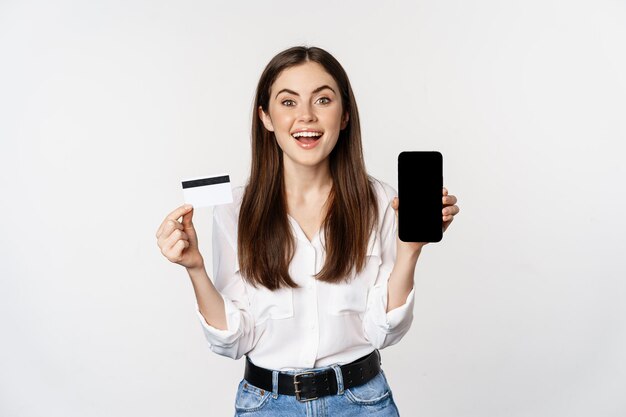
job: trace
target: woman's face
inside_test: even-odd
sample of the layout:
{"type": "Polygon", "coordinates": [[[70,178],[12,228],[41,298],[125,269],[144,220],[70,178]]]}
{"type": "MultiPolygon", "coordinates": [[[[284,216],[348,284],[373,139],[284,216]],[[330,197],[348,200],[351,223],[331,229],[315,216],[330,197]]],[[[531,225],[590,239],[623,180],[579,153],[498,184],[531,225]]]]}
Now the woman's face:
{"type": "Polygon", "coordinates": [[[268,114],[259,106],[259,115],[266,129],[273,132],[282,151],[285,163],[290,163],[307,166],[316,166],[325,160],[331,152],[337,142],[340,131],[346,127],[348,120],[348,113],[344,114],[342,120],[343,105],[338,87],[334,79],[319,63],[307,62],[300,65],[285,69],[278,77],[271,87],[268,114]],[[300,131],[316,132],[322,136],[294,138],[294,134],[300,131]]]}

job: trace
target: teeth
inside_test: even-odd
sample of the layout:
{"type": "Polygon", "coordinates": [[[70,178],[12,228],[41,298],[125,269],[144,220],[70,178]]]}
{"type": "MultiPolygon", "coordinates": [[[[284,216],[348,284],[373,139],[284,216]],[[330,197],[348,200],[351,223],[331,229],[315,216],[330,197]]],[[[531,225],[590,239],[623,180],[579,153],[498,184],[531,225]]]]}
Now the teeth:
{"type": "Polygon", "coordinates": [[[318,132],[297,132],[292,135],[294,138],[303,137],[318,137],[322,135],[322,133],[318,132]]]}

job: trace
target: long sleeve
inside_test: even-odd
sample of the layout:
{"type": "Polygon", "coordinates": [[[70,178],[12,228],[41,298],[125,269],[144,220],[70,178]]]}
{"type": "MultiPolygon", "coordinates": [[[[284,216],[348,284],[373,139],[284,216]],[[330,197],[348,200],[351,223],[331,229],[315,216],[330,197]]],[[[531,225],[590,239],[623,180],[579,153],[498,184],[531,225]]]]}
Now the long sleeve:
{"type": "Polygon", "coordinates": [[[236,216],[229,216],[228,213],[222,214],[222,209],[226,206],[217,206],[213,212],[213,233],[212,237],[213,253],[213,269],[214,285],[221,295],[224,301],[227,324],[227,330],[218,329],[208,324],[200,312],[196,302],[196,312],[202,326],[205,337],[211,350],[215,353],[235,359],[239,359],[254,347],[254,320],[250,310],[250,304],[244,283],[240,273],[236,253],[236,216]]]}
{"type": "Polygon", "coordinates": [[[366,337],[375,348],[381,349],[399,342],[408,331],[413,321],[414,297],[414,289],[411,290],[404,304],[387,312],[387,284],[396,260],[396,246],[397,224],[395,212],[391,203],[397,191],[387,184],[385,190],[387,204],[384,210],[382,225],[380,233],[381,239],[381,263],[375,283],[368,293],[367,307],[363,320],[363,329],[366,337]]]}

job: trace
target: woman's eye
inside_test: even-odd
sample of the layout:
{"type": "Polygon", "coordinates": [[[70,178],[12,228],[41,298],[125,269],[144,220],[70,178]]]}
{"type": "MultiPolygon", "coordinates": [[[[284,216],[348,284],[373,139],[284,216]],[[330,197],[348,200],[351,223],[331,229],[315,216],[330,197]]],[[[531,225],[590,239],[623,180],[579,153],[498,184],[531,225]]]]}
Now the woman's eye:
{"type": "MultiPolygon", "coordinates": [[[[296,104],[295,103],[294,100],[289,99],[285,100],[284,100],[280,103],[288,107],[292,107],[296,104]],[[293,103],[295,104],[285,104],[287,103],[293,103]]],[[[317,101],[321,100],[324,101],[320,104],[326,104],[330,103],[331,100],[327,97],[322,97],[317,101]]]]}

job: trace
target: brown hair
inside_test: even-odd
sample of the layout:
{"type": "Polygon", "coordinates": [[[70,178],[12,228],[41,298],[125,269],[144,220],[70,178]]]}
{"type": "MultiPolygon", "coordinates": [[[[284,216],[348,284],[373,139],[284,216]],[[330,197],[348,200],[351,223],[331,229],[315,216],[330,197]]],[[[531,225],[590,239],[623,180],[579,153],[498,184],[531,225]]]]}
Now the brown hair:
{"type": "Polygon", "coordinates": [[[258,113],[259,106],[268,114],[271,87],[282,71],[290,67],[312,61],[320,64],[335,80],[339,88],[343,107],[342,114],[349,112],[348,124],[340,133],[337,143],[329,156],[329,163],[333,184],[327,202],[327,214],[322,224],[325,235],[326,257],[324,266],[316,276],[318,280],[333,283],[345,280],[356,266],[356,272],[362,271],[365,266],[369,237],[378,220],[378,207],[372,178],[367,174],[363,157],[358,109],[346,72],[335,58],[325,50],[316,47],[296,46],[280,52],[268,63],[261,76],[257,87],[253,109],[251,140],[252,149],[251,170],[240,207],[237,249],[240,272],[244,278],[255,287],[259,284],[272,290],[284,287],[299,287],[289,275],[288,268],[295,251],[295,237],[292,233],[287,215],[287,205],[283,176],[283,155],[273,133],[265,128],[258,113]]]}

